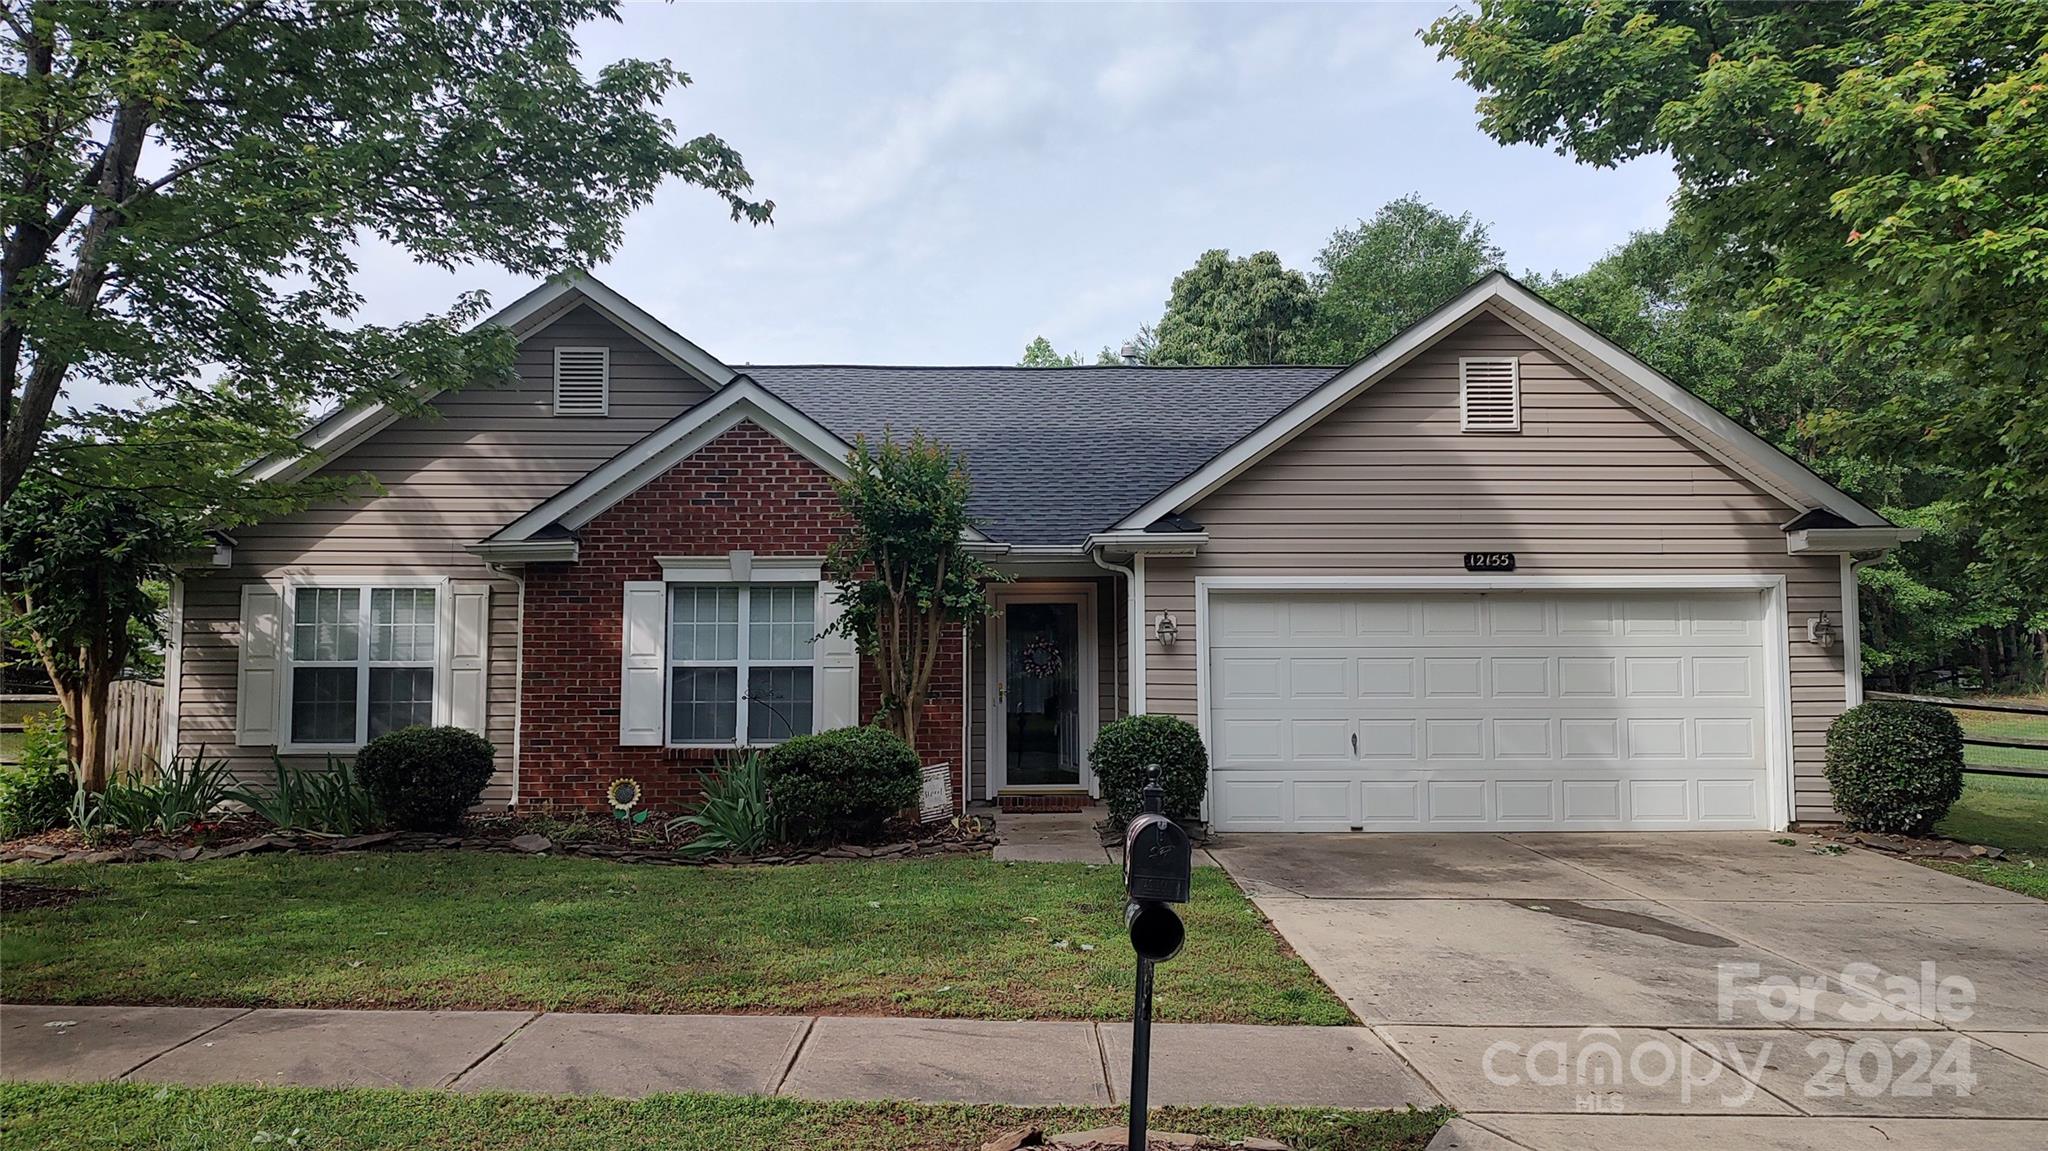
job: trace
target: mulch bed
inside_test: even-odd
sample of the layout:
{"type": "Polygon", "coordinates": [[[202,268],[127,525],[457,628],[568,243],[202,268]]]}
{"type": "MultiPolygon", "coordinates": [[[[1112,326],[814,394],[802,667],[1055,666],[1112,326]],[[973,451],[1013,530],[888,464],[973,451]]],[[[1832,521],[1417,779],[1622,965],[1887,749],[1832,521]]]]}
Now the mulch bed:
{"type": "Polygon", "coordinates": [[[62,907],[91,894],[86,889],[29,881],[13,880],[0,883],[0,914],[44,908],[62,907]]]}
{"type": "Polygon", "coordinates": [[[695,856],[684,853],[685,842],[623,821],[593,820],[578,822],[511,816],[488,816],[469,820],[462,828],[446,833],[390,831],[343,837],[282,830],[245,817],[203,825],[178,837],[103,837],[95,844],[71,830],[53,831],[0,845],[0,862],[63,863],[193,862],[272,852],[323,854],[365,851],[416,852],[454,850],[599,858],[625,863],[718,866],[794,864],[828,859],[919,858],[985,853],[995,845],[993,822],[974,818],[960,825],[894,826],[883,843],[874,845],[780,846],[754,856],[695,856]],[[545,826],[553,836],[534,829],[545,826]]]}
{"type": "Polygon", "coordinates": [[[2004,849],[1938,837],[1918,837],[1902,835],[1846,831],[1838,825],[1794,825],[1794,829],[1826,841],[1864,848],[1914,859],[1939,859],[1953,861],[1969,861],[1979,859],[1997,860],[2005,855],[2004,849]]]}

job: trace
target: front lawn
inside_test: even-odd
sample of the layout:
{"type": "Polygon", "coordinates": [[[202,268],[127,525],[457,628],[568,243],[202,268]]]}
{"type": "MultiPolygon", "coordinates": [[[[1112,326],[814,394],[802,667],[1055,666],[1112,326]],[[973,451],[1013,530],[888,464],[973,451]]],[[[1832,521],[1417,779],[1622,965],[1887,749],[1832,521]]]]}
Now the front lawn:
{"type": "Polygon", "coordinates": [[[1966,774],[1963,794],[1937,828],[1940,833],[1964,841],[2004,848],[2009,855],[2004,859],[1964,862],[1931,861],[1929,866],[2042,899],[2048,899],[2048,778],[2036,779],[1966,774]]]}
{"type": "MultiPolygon", "coordinates": [[[[791,1099],[708,1095],[667,1095],[632,1101],[368,1090],[226,1087],[195,1089],[122,1084],[79,1086],[0,1084],[0,1147],[62,1147],[86,1151],[280,1148],[284,1151],[475,1151],[654,1151],[919,1151],[976,1147],[1003,1129],[1034,1123],[1049,1133],[1125,1123],[1121,1109],[1051,1109],[895,1103],[818,1103],[791,1099]]],[[[1420,1151],[1449,1115],[1444,1111],[1367,1112],[1246,1107],[1154,1110],[1152,1127],[1234,1138],[1260,1134],[1308,1151],[1420,1151]]]]}
{"type": "MultiPolygon", "coordinates": [[[[70,904],[9,913],[0,941],[0,995],[13,1002],[626,1011],[877,1014],[1004,1019],[1123,1019],[1131,1010],[1133,963],[1122,925],[1122,876],[1106,865],[999,863],[977,858],[736,868],[626,866],[602,861],[456,853],[265,856],[198,864],[83,865],[0,868],[4,880],[82,887],[70,904]]],[[[1163,1021],[1346,1024],[1351,1016],[1217,868],[1196,871],[1185,953],[1159,969],[1156,1010],[1163,1021]]]]}

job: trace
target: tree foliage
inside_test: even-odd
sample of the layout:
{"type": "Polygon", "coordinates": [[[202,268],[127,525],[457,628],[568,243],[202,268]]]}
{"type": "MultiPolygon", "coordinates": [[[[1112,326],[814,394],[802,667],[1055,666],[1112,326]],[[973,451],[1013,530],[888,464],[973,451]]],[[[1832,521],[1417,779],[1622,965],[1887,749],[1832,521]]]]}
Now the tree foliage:
{"type": "Polygon", "coordinates": [[[2048,565],[2048,273],[2048,5],[1876,0],[1860,4],[1732,5],[1703,0],[1487,0],[1439,19],[1424,36],[1479,90],[1480,125],[1500,141],[1546,144],[1589,164],[1610,165],[1647,153],[1669,153],[1679,175],[1676,224],[1695,249],[1717,253],[1741,295],[1778,332],[1808,332],[1841,358],[1920,364],[1926,373],[1868,407],[1830,415],[1846,443],[1954,473],[1953,498],[1989,558],[2038,583],[2048,565]]]}
{"type": "Polygon", "coordinates": [[[1175,278],[1148,362],[1166,366],[1297,363],[1315,304],[1314,294],[1302,273],[1285,267],[1275,253],[1267,250],[1233,260],[1226,249],[1205,251],[1193,267],[1175,278]]]}
{"type": "Polygon", "coordinates": [[[1409,195],[1385,204],[1370,219],[1334,232],[1316,260],[1317,270],[1311,281],[1316,297],[1311,329],[1305,340],[1305,362],[1348,363],[1364,357],[1388,339],[1455,296],[1487,272],[1503,268],[1503,253],[1490,239],[1488,226],[1468,213],[1453,216],[1409,195]]]}
{"type": "Polygon", "coordinates": [[[23,485],[0,513],[0,567],[6,571],[0,622],[11,640],[33,649],[57,690],[66,717],[70,754],[85,788],[100,791],[106,784],[106,717],[112,684],[128,661],[137,631],[158,637],[158,605],[146,586],[165,577],[196,543],[195,525],[130,492],[73,489],[41,473],[23,485]]]}
{"type": "Polygon", "coordinates": [[[881,723],[912,746],[948,625],[977,620],[988,612],[984,584],[1002,578],[962,544],[974,524],[966,509],[972,486],[960,456],[919,432],[903,442],[886,433],[878,443],[859,437],[848,457],[852,475],[834,486],[854,529],[835,544],[828,562],[841,615],[832,628],[850,637],[873,659],[882,683],[881,723]]]}
{"type": "Polygon", "coordinates": [[[1060,354],[1046,337],[1039,335],[1031,341],[1018,361],[1017,366],[1031,368],[1057,368],[1079,366],[1087,362],[1078,352],[1060,354]]]}
{"type": "Polygon", "coordinates": [[[472,294],[445,314],[391,327],[349,323],[362,302],[351,286],[355,246],[368,239],[396,245],[421,262],[446,269],[481,261],[534,277],[600,262],[617,246],[625,218],[671,177],[715,192],[738,220],[767,221],[773,204],[749,199],[751,181],[737,153],[711,134],[681,141],[659,105],[689,79],[665,61],[622,60],[584,78],[571,32],[584,20],[614,18],[614,0],[422,0],[406,3],[327,4],[309,0],[191,0],[187,2],[6,0],[0,84],[0,424],[0,503],[24,480],[64,388],[78,380],[139,387],[160,398],[202,391],[202,372],[225,374],[241,403],[269,407],[256,424],[283,428],[311,404],[374,399],[416,409],[420,392],[503,375],[511,362],[510,336],[495,328],[465,331],[486,305],[472,294]]]}

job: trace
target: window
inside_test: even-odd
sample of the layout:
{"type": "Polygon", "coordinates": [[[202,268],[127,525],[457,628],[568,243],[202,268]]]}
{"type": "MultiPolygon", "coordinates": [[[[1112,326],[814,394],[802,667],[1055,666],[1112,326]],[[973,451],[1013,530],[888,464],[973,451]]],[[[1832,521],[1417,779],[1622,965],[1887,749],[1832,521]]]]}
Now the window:
{"type": "Polygon", "coordinates": [[[438,631],[436,590],[431,587],[359,587],[299,586],[293,592],[287,742],[292,745],[349,747],[403,727],[433,723],[438,631]]]}
{"type": "Polygon", "coordinates": [[[605,416],[608,410],[609,347],[556,347],[555,352],[554,413],[558,416],[605,416]]]}
{"type": "Polygon", "coordinates": [[[1519,360],[1513,357],[1495,358],[1462,358],[1459,362],[1461,391],[1461,430],[1469,432],[1519,432],[1519,360]]]}
{"type": "Polygon", "coordinates": [[[669,742],[678,745],[745,745],[774,742],[812,731],[816,584],[792,583],[753,586],[678,584],[669,589],[669,742]]]}

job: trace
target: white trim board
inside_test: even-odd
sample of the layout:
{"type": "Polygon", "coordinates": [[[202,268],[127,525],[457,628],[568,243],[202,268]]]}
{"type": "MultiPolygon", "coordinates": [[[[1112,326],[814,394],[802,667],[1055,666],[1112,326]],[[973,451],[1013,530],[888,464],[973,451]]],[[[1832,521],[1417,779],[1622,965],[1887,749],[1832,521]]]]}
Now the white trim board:
{"type": "Polygon", "coordinates": [[[1529,322],[1551,329],[1581,351],[1572,358],[1589,361],[1601,369],[1595,377],[1759,486],[1796,508],[1823,507],[1864,528],[1892,528],[1889,522],[1653,369],[1502,273],[1495,272],[1393,338],[1369,356],[1346,369],[1116,524],[1115,531],[1139,530],[1169,514],[1184,511],[1404,365],[1483,310],[1525,331],[1529,322]]]}
{"type": "MultiPolygon", "coordinates": [[[[1766,786],[1769,828],[1779,831],[1788,825],[1796,808],[1786,577],[1779,575],[1687,574],[1615,575],[1480,576],[1195,576],[1196,682],[1196,723],[1205,748],[1210,745],[1210,598],[1212,592],[1257,591],[1602,591],[1682,590],[1695,591],[1755,591],[1763,596],[1760,615],[1766,673],[1771,683],[1766,708],[1769,777],[1766,786]]],[[[1205,812],[1216,783],[1213,763],[1205,793],[1205,812]]]]}
{"type": "Polygon", "coordinates": [[[990,590],[990,614],[985,628],[984,661],[985,726],[983,736],[985,759],[984,798],[992,799],[1008,785],[1003,755],[1004,703],[997,690],[1004,681],[1006,606],[1017,603],[1073,603],[1077,605],[1077,660],[1081,664],[1076,689],[1079,717],[1077,785],[1030,785],[1019,789],[1030,792],[1098,792],[1087,758],[1089,748],[1100,731],[1100,674],[1096,582],[1070,583],[1035,582],[998,587],[990,590]]]}

